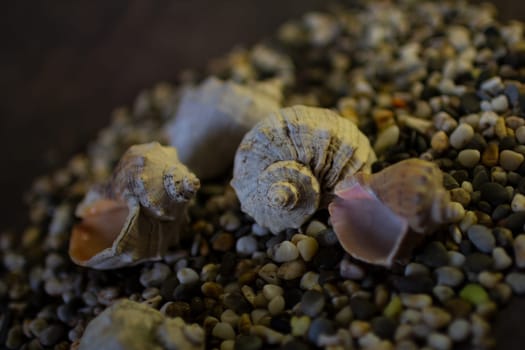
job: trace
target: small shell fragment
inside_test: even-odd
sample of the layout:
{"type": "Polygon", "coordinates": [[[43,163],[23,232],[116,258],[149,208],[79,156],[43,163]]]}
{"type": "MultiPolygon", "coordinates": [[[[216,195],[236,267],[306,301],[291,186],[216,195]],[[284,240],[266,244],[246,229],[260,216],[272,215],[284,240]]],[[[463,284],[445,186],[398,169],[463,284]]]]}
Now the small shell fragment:
{"type": "Polygon", "coordinates": [[[109,269],[138,264],[144,261],[160,259],[169,247],[179,242],[187,219],[186,211],[188,203],[200,186],[199,180],[182,164],[178,161],[176,150],[170,147],[164,147],[156,142],[151,143],[132,146],[122,157],[108,183],[93,186],[76,209],[76,215],[82,219],[72,230],[69,249],[70,258],[77,264],[98,269],[109,269]]]}
{"type": "Polygon", "coordinates": [[[274,233],[289,228],[298,228],[320,208],[326,207],[331,198],[334,185],[347,176],[360,171],[369,172],[371,164],[375,159],[375,155],[366,136],[350,121],[327,109],[302,106],[293,106],[273,113],[253,127],[245,136],[236,153],[234,167],[234,175],[231,183],[239,198],[243,211],[253,217],[258,224],[269,229],[274,233]]]}
{"type": "Polygon", "coordinates": [[[390,166],[375,174],[358,173],[345,179],[337,185],[335,191],[336,197],[329,207],[333,227],[344,249],[353,256],[364,261],[389,267],[398,259],[405,258],[424,235],[434,232],[441,224],[460,221],[464,214],[463,205],[452,201],[442,182],[443,176],[436,164],[418,159],[409,159],[390,166]]]}
{"type": "Polygon", "coordinates": [[[167,125],[166,129],[171,145],[178,150],[181,161],[185,164],[202,179],[207,179],[222,175],[230,168],[236,149],[245,133],[254,125],[270,113],[280,108],[282,96],[282,84],[278,79],[254,83],[250,85],[241,85],[232,81],[222,81],[211,76],[196,88],[185,91],[182,97],[176,114],[172,122],[167,125]]]}

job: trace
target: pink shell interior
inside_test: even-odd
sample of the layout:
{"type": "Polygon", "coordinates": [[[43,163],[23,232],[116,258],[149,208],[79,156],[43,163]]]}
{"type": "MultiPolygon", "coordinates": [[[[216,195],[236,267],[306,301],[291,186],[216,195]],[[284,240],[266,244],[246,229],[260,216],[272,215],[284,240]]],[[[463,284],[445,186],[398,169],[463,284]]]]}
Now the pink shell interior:
{"type": "Polygon", "coordinates": [[[404,252],[404,242],[407,238],[408,225],[407,220],[397,215],[374,195],[370,189],[357,182],[353,182],[344,188],[336,189],[336,197],[329,206],[332,224],[335,232],[344,250],[354,257],[369,263],[390,267],[399,255],[404,252]]]}

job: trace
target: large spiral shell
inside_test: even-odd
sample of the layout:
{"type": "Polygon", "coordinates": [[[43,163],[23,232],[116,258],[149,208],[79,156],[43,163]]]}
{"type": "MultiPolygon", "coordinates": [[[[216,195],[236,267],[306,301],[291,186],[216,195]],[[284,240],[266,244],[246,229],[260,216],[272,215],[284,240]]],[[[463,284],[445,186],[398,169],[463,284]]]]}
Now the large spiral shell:
{"type": "Polygon", "coordinates": [[[100,269],[109,269],[138,264],[144,261],[160,259],[169,247],[178,243],[187,220],[186,206],[200,186],[199,180],[178,160],[176,150],[170,147],[164,147],[156,142],[132,146],[122,157],[109,183],[94,185],[77,208],[76,214],[83,220],[73,227],[70,243],[69,253],[72,260],[79,265],[100,269]]]}
{"type": "Polygon", "coordinates": [[[274,232],[278,232],[288,228],[298,228],[321,207],[326,207],[331,197],[335,184],[348,175],[360,171],[369,172],[371,164],[375,159],[375,155],[365,135],[361,133],[353,123],[326,109],[301,106],[293,106],[273,113],[258,123],[246,134],[239,147],[235,156],[233,179],[231,183],[237,194],[243,211],[253,217],[256,222],[274,232]]]}

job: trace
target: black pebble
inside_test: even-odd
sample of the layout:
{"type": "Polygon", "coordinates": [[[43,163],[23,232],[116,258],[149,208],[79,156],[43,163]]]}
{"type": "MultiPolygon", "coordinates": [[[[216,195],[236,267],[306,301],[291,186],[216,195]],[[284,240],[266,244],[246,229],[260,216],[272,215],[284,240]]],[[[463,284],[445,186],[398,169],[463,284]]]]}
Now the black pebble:
{"type": "Polygon", "coordinates": [[[258,350],[262,348],[263,346],[263,342],[261,338],[257,336],[253,335],[241,335],[236,338],[234,346],[234,350],[258,350]]]}
{"type": "Polygon", "coordinates": [[[522,178],[518,184],[517,188],[518,190],[521,194],[525,194],[525,178],[522,178]]]}
{"type": "Polygon", "coordinates": [[[463,111],[465,114],[469,114],[476,113],[480,111],[480,101],[478,97],[475,92],[465,92],[460,98],[461,103],[461,107],[463,111]]]}
{"type": "Polygon", "coordinates": [[[201,283],[197,282],[196,283],[186,284],[179,284],[174,290],[173,295],[173,299],[177,300],[190,301],[192,297],[194,297],[196,294],[200,293],[200,284],[201,283]]]}
{"type": "Polygon", "coordinates": [[[481,152],[483,152],[487,146],[487,143],[484,137],[478,133],[477,134],[476,132],[470,141],[465,147],[465,149],[475,149],[481,152]]]}
{"type": "Polygon", "coordinates": [[[447,264],[449,259],[448,253],[445,247],[442,243],[436,241],[432,241],[427,244],[424,248],[422,252],[417,256],[417,260],[422,263],[430,267],[439,267],[443,266],[447,264]]]}
{"type": "Polygon", "coordinates": [[[176,275],[172,275],[162,282],[159,293],[162,297],[164,301],[172,301],[175,288],[179,285],[178,279],[177,279],[176,275]]]}
{"type": "Polygon", "coordinates": [[[516,84],[508,83],[507,83],[504,89],[504,93],[508,99],[511,106],[515,107],[519,105],[519,90],[516,84]]]}
{"type": "Polygon", "coordinates": [[[486,171],[478,171],[474,176],[472,182],[473,189],[476,191],[480,189],[482,185],[489,182],[489,176],[486,171]]]}
{"type": "Polygon", "coordinates": [[[502,138],[499,143],[499,148],[500,152],[504,150],[512,150],[516,147],[517,143],[515,137],[507,136],[506,136],[502,138]]]}
{"type": "Polygon", "coordinates": [[[468,240],[465,239],[460,242],[459,247],[461,253],[466,256],[474,251],[474,247],[472,243],[468,240]]]}
{"type": "Polygon", "coordinates": [[[51,346],[55,344],[62,338],[65,336],[66,332],[65,328],[61,325],[56,324],[58,325],[53,325],[49,326],[40,333],[38,338],[41,344],[45,346],[51,346]]]}
{"type": "Polygon", "coordinates": [[[430,277],[424,276],[402,276],[399,275],[391,277],[391,281],[395,289],[396,289],[400,292],[407,293],[430,293],[434,285],[434,281],[430,277]]]}
{"type": "Polygon", "coordinates": [[[492,206],[486,201],[481,201],[477,203],[479,210],[487,214],[491,215],[492,213],[492,206]]]}
{"type": "Polygon", "coordinates": [[[307,336],[310,341],[315,344],[321,334],[331,335],[335,333],[336,330],[332,321],[325,318],[315,318],[312,322],[309,328],[307,336]]]}
{"type": "MultiPolygon", "coordinates": [[[[313,349],[310,345],[298,339],[294,339],[285,343],[280,349],[283,350],[309,350],[313,349]]],[[[237,350],[237,349],[238,348],[234,349],[237,350]]]]}
{"type": "Polygon", "coordinates": [[[322,247],[315,256],[313,260],[313,265],[319,269],[331,269],[335,267],[341,260],[343,256],[343,253],[340,247],[336,246],[330,247],[322,247]]]}
{"type": "Polygon", "coordinates": [[[510,215],[505,219],[504,226],[509,229],[514,233],[517,234],[523,231],[523,227],[525,223],[525,212],[517,212],[510,215]]]}
{"type": "Polygon", "coordinates": [[[336,281],[340,279],[340,275],[339,271],[333,270],[326,270],[322,269],[319,271],[319,275],[318,282],[321,286],[327,283],[336,281]]]}
{"type": "Polygon", "coordinates": [[[282,333],[291,333],[290,316],[286,314],[282,314],[271,318],[270,323],[270,327],[275,330],[282,333]]]}
{"type": "Polygon", "coordinates": [[[509,215],[512,211],[510,205],[508,204],[501,204],[496,207],[492,213],[492,217],[491,215],[492,220],[496,222],[503,219],[509,215]]]}
{"type": "Polygon", "coordinates": [[[443,182],[444,187],[448,190],[459,188],[459,184],[457,180],[454,177],[447,173],[444,173],[443,182]]]}
{"type": "Polygon", "coordinates": [[[298,288],[285,288],[284,291],[283,296],[285,300],[285,305],[287,309],[292,309],[296,304],[300,302],[303,294],[302,290],[298,288]]]}
{"type": "Polygon", "coordinates": [[[374,318],[371,322],[372,329],[375,334],[384,339],[392,339],[394,335],[395,331],[397,327],[397,323],[390,318],[382,316],[374,318]]]}
{"type": "Polygon", "coordinates": [[[477,252],[475,252],[466,256],[466,259],[464,265],[467,271],[477,273],[481,272],[485,270],[490,270],[493,265],[493,258],[485,254],[477,252]]]}
{"type": "Polygon", "coordinates": [[[453,170],[455,171],[451,171],[450,174],[456,181],[459,184],[463,183],[465,181],[469,180],[469,176],[468,171],[464,170],[453,170]]]}
{"type": "Polygon", "coordinates": [[[223,300],[224,306],[231,309],[237,313],[237,314],[241,314],[250,312],[252,308],[250,304],[246,300],[241,293],[237,292],[232,292],[226,294],[223,300]]]}
{"type": "Polygon", "coordinates": [[[327,247],[335,245],[339,242],[337,236],[333,230],[331,229],[326,229],[322,231],[317,235],[317,240],[320,246],[327,247]]]}
{"type": "Polygon", "coordinates": [[[508,185],[510,185],[514,187],[518,186],[519,184],[523,179],[523,177],[519,174],[518,173],[513,171],[509,171],[507,174],[507,181],[508,185]]]}
{"type": "Polygon", "coordinates": [[[378,311],[377,306],[373,303],[367,299],[360,297],[355,297],[350,300],[350,305],[354,315],[356,319],[363,320],[368,320],[372,318],[378,311]]]}
{"type": "Polygon", "coordinates": [[[503,186],[497,183],[489,182],[484,184],[480,187],[481,195],[481,199],[486,201],[495,206],[506,203],[510,200],[507,192],[503,186]]]}

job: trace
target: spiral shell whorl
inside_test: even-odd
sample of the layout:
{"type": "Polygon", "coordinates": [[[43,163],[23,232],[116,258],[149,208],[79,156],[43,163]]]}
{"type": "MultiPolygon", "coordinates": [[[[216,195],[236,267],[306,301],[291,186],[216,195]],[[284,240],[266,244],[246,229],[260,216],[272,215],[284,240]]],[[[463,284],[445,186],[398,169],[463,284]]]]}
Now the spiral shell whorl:
{"type": "Polygon", "coordinates": [[[253,217],[255,221],[275,233],[288,228],[298,228],[310,218],[318,208],[327,206],[335,184],[347,175],[360,171],[369,172],[371,164],[376,158],[367,139],[355,125],[330,110],[303,106],[293,106],[273,113],[254,126],[245,136],[238,149],[235,158],[233,179],[231,183],[237,194],[243,211],[253,217]]]}

